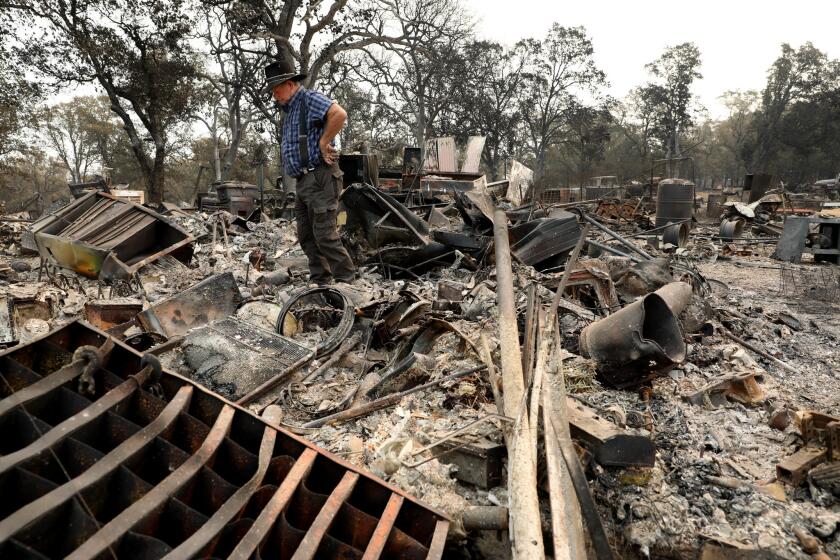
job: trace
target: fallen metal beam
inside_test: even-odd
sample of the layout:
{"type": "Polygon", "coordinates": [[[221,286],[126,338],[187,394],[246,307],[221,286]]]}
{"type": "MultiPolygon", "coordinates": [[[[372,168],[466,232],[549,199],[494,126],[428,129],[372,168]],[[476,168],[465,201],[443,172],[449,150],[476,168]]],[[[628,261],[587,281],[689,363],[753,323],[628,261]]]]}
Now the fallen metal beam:
{"type": "Polygon", "coordinates": [[[581,215],[585,220],[614,239],[618,241],[623,245],[632,251],[635,252],[647,260],[653,260],[652,256],[623,237],[605,226],[590,216],[582,212],[581,215]]]}

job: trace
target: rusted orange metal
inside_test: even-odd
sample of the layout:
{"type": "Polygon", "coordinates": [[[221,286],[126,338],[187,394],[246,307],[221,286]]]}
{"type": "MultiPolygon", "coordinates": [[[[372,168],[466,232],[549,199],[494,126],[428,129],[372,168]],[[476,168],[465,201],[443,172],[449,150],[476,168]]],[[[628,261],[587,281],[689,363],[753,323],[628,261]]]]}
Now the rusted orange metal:
{"type": "Polygon", "coordinates": [[[159,370],[152,358],[146,358],[102,331],[76,321],[30,343],[0,353],[0,427],[5,428],[0,459],[0,490],[4,499],[0,521],[0,557],[93,559],[102,557],[163,558],[207,557],[230,558],[441,558],[450,520],[395,488],[302,439],[279,428],[270,414],[262,419],[177,374],[159,370]],[[91,394],[79,390],[79,378],[88,378],[91,394]]]}

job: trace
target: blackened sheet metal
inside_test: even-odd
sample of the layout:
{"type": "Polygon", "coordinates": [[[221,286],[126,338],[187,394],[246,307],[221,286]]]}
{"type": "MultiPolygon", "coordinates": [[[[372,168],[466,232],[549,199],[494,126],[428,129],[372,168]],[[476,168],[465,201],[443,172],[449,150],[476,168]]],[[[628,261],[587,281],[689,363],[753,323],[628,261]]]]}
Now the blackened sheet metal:
{"type": "Polygon", "coordinates": [[[144,330],[170,337],[182,335],[199,326],[222,319],[235,314],[237,307],[241,301],[241,297],[236,280],[231,272],[225,272],[207,278],[185,290],[152,306],[138,314],[137,318],[144,330]]]}
{"type": "Polygon", "coordinates": [[[466,233],[445,231],[441,230],[433,230],[432,235],[434,241],[463,252],[480,252],[486,249],[490,241],[491,237],[466,233]]]}
{"type": "Polygon", "coordinates": [[[788,216],[785,222],[783,231],[775,250],[771,257],[778,260],[799,263],[805,248],[810,226],[810,220],[808,217],[788,216]]]}
{"type": "Polygon", "coordinates": [[[562,264],[566,256],[574,247],[580,235],[580,229],[576,217],[569,212],[566,216],[551,218],[545,218],[529,221],[510,229],[511,251],[516,258],[524,264],[534,266],[539,269],[554,266],[556,261],[562,264]]]}
{"type": "Polygon", "coordinates": [[[591,452],[598,463],[605,466],[628,467],[632,466],[643,467],[651,467],[655,464],[656,448],[651,438],[624,430],[599,415],[597,411],[570,397],[567,397],[567,412],[571,433],[573,437],[583,442],[584,446],[591,452]]]}
{"type": "MultiPolygon", "coordinates": [[[[393,277],[403,277],[407,274],[415,277],[437,267],[450,265],[455,262],[457,250],[437,242],[431,242],[430,244],[420,247],[391,246],[381,249],[378,254],[367,260],[368,265],[383,264],[388,269],[388,273],[393,277]]],[[[470,261],[462,263],[469,269],[470,261]]]]}
{"type": "Polygon", "coordinates": [[[34,236],[35,247],[43,258],[88,277],[106,280],[126,280],[144,266],[168,254],[186,264],[191,258],[194,238],[178,225],[144,206],[120,199],[104,192],[92,192],[34,223],[30,229],[34,236]]]}
{"type": "Polygon", "coordinates": [[[425,245],[430,243],[428,225],[417,215],[391,196],[369,185],[359,183],[350,185],[342,194],[341,201],[347,213],[347,228],[362,228],[368,242],[374,248],[391,243],[419,243],[425,245]]]}
{"type": "Polygon", "coordinates": [[[73,352],[81,346],[101,347],[108,339],[105,332],[75,321],[31,343],[0,353],[0,399],[8,399],[36,384],[51,387],[0,415],[3,432],[3,459],[16,452],[14,467],[0,473],[3,506],[0,512],[0,556],[12,558],[182,558],[186,557],[279,558],[441,558],[449,520],[392,486],[173,373],[165,371],[159,381],[160,392],[152,390],[140,355],[118,341],[96,374],[96,394],[89,397],[78,393],[74,383],[47,383],[51,377],[71,363],[73,352]]]}

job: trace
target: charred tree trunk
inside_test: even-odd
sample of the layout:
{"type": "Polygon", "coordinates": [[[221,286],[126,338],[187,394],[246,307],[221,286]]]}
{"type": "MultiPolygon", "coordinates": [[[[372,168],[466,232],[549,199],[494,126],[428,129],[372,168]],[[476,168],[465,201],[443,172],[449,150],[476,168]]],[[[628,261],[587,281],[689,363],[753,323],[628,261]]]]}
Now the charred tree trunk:
{"type": "Polygon", "coordinates": [[[155,158],[149,174],[146,178],[147,189],[149,197],[149,202],[156,204],[162,203],[164,199],[165,187],[165,147],[159,145],[155,151],[155,158]]]}

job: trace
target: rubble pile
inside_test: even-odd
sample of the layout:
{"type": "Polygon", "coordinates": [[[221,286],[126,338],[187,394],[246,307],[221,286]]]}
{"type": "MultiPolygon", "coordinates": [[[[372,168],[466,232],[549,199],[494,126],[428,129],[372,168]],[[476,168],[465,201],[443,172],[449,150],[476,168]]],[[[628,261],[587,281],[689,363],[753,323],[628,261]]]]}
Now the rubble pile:
{"type": "Polygon", "coordinates": [[[354,182],[342,195],[342,239],[361,271],[355,283],[320,286],[309,283],[306,257],[297,243],[293,218],[249,210],[247,219],[211,205],[201,209],[152,209],[94,192],[35,222],[0,222],[0,343],[12,352],[80,319],[191,382],[283,429],[382,479],[450,519],[447,550],[462,557],[506,558],[525,544],[518,536],[535,531],[551,556],[564,547],[600,557],[713,558],[810,558],[840,557],[840,360],[836,351],[840,329],[835,307],[838,288],[836,218],[803,212],[787,194],[770,191],[755,203],[727,202],[716,195],[696,197],[690,181],[672,180],[659,188],[692,189],[683,215],[643,194],[546,204],[535,193],[474,180],[459,185],[428,175],[425,191],[354,182]],[[96,211],[116,213],[125,223],[118,227],[104,214],[93,220],[96,211]],[[531,494],[539,508],[528,511],[531,494]]]}

